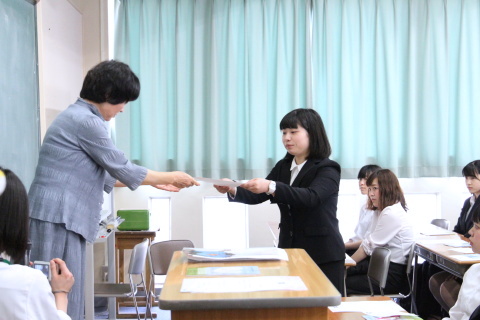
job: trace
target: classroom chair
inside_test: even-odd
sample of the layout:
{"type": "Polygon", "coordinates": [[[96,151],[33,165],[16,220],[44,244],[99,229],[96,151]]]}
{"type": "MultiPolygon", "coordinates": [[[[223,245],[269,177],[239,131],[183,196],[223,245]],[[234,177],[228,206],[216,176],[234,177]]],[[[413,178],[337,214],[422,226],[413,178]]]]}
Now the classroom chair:
{"type": "Polygon", "coordinates": [[[431,222],[431,224],[435,225],[444,229],[448,230],[450,222],[446,219],[433,219],[431,222]]]}
{"type": "MultiPolygon", "coordinates": [[[[157,242],[150,245],[148,252],[151,274],[149,287],[147,299],[150,302],[154,300],[159,296],[161,289],[155,287],[155,275],[166,275],[172,258],[175,251],[180,251],[184,248],[193,248],[194,246],[193,242],[189,240],[169,240],[167,241],[157,242]]],[[[150,311],[150,316],[152,320],[153,320],[153,316],[150,311]]]]}
{"type": "Polygon", "coordinates": [[[399,299],[406,298],[410,296],[412,291],[412,284],[410,278],[410,274],[412,270],[412,263],[414,255],[414,248],[415,244],[412,244],[409,253],[407,260],[407,264],[406,271],[409,287],[409,292],[406,294],[399,293],[397,294],[385,294],[383,290],[385,288],[387,279],[390,262],[390,257],[391,253],[389,249],[384,247],[378,247],[373,250],[370,260],[367,274],[370,290],[370,295],[373,296],[375,295],[373,288],[374,285],[379,287],[381,295],[389,297],[393,299],[399,299]]]}
{"type": "MultiPolygon", "coordinates": [[[[138,320],[140,320],[140,315],[137,303],[137,297],[138,287],[142,286],[146,288],[143,271],[144,272],[149,242],[147,238],[140,243],[134,246],[130,260],[128,272],[130,282],[129,284],[121,283],[94,283],[94,296],[97,297],[133,298],[138,320]],[[133,278],[134,275],[140,275],[140,282],[136,283],[133,278]]],[[[147,305],[148,307],[148,300],[147,305]]]]}
{"type": "Polygon", "coordinates": [[[383,291],[386,285],[386,283],[390,261],[391,252],[388,248],[382,247],[376,247],[373,251],[370,259],[369,266],[367,274],[370,290],[371,296],[374,296],[373,284],[379,287],[382,296],[385,296],[383,291]]]}

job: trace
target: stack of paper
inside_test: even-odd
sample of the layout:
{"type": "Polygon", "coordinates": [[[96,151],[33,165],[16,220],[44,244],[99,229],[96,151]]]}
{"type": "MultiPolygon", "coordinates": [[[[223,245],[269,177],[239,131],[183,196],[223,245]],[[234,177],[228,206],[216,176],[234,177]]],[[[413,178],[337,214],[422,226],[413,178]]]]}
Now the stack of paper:
{"type": "Polygon", "coordinates": [[[285,250],[273,247],[260,247],[258,248],[236,249],[225,249],[219,250],[215,249],[195,248],[184,248],[183,251],[189,260],[198,261],[237,261],[260,260],[283,260],[288,261],[288,256],[285,250]]]}
{"type": "Polygon", "coordinates": [[[390,300],[391,301],[355,301],[343,302],[338,306],[329,307],[330,311],[335,312],[359,312],[365,314],[363,317],[367,319],[421,319],[417,315],[408,313],[404,309],[394,302],[390,300]]]}

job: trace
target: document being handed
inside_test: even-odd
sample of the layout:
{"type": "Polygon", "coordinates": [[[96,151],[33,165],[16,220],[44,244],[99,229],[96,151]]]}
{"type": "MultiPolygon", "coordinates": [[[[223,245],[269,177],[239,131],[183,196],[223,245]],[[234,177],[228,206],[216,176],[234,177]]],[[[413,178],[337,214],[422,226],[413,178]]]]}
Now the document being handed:
{"type": "Polygon", "coordinates": [[[205,182],[220,186],[237,187],[241,185],[246,182],[248,181],[246,180],[242,180],[238,181],[234,180],[229,180],[215,179],[209,178],[197,177],[194,179],[201,182],[205,182]]]}

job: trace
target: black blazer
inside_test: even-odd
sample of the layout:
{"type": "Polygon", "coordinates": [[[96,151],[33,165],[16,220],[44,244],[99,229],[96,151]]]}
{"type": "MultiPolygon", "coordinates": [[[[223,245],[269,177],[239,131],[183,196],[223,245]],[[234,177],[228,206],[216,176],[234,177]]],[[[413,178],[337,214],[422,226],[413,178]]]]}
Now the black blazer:
{"type": "Polygon", "coordinates": [[[463,235],[467,234],[469,230],[473,227],[473,222],[472,218],[474,210],[476,210],[480,205],[480,197],[478,197],[475,202],[471,211],[467,219],[466,215],[470,207],[470,198],[466,199],[462,208],[461,213],[455,226],[453,230],[455,232],[463,235]]]}
{"type": "Polygon", "coordinates": [[[345,259],[344,244],[342,237],[339,231],[338,221],[336,216],[341,169],[338,163],[328,159],[309,159],[302,168],[291,187],[290,182],[291,173],[290,169],[293,159],[281,159],[265,179],[276,181],[276,191],[274,196],[265,193],[256,194],[238,187],[236,195],[232,201],[250,204],[257,204],[268,200],[278,205],[281,215],[279,242],[279,248],[303,248],[318,265],[325,263],[343,260],[345,259]]]}
{"type": "Polygon", "coordinates": [[[478,306],[471,315],[469,319],[470,320],[480,320],[480,306],[478,306]]]}

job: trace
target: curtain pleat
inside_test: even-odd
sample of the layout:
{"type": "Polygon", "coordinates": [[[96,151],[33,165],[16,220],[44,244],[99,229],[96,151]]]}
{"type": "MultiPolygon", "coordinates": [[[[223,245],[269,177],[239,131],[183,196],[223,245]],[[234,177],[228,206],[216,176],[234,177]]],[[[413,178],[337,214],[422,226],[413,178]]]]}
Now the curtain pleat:
{"type": "Polygon", "coordinates": [[[156,170],[183,170],[195,176],[241,179],[265,176],[284,153],[278,122],[291,109],[310,107],[316,109],[323,118],[333,149],[332,158],[341,164],[343,178],[355,178],[359,168],[368,163],[374,163],[393,170],[401,177],[434,177],[459,176],[464,165],[479,157],[474,138],[480,133],[478,121],[480,110],[480,2],[475,0],[153,0],[122,0],[116,2],[115,29],[115,58],[129,64],[139,77],[142,86],[140,98],[127,106],[123,115],[116,119],[116,138],[118,146],[135,162],[156,170]]]}

